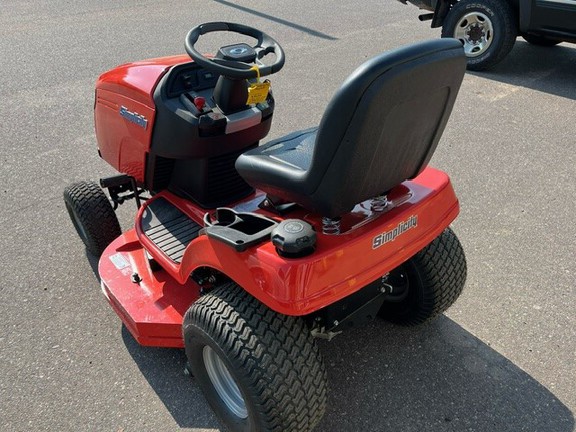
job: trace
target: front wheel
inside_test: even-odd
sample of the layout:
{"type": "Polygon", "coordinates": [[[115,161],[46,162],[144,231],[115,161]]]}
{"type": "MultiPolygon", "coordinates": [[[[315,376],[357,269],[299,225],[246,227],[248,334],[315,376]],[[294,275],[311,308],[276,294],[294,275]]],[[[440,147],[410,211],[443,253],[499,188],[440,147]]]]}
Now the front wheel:
{"type": "Polygon", "coordinates": [[[451,8],[443,23],[442,32],[442,37],[449,37],[458,39],[463,45],[467,60],[467,67],[471,70],[485,70],[500,62],[511,50],[518,34],[517,25],[517,18],[508,1],[504,0],[461,0],[451,8]]]}
{"type": "Polygon", "coordinates": [[[212,408],[223,423],[232,431],[310,431],[322,419],[326,404],[326,372],[316,344],[302,319],[278,314],[271,310],[234,283],[227,283],[206,294],[191,306],[184,318],[183,327],[186,354],[193,374],[212,408]]]}
{"type": "Polygon", "coordinates": [[[116,215],[106,195],[99,185],[91,181],[83,181],[68,186],[64,191],[64,199],[65,205],[75,229],[85,245],[87,250],[99,258],[107,246],[121,234],[121,229],[116,215]]]}
{"type": "Polygon", "coordinates": [[[440,236],[410,259],[397,268],[390,272],[385,281],[389,287],[390,291],[385,302],[378,313],[380,317],[392,322],[403,325],[416,325],[424,323],[447,309],[456,301],[463,289],[467,272],[465,256],[461,245],[453,231],[448,227],[440,236]]]}

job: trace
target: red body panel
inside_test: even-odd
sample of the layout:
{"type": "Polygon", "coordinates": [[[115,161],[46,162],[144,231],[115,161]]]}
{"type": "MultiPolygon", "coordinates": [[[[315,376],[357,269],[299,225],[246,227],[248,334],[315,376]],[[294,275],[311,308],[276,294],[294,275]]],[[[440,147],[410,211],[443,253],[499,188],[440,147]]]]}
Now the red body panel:
{"type": "Polygon", "coordinates": [[[139,182],[144,183],[146,157],[150,147],[155,116],[155,105],[153,99],[153,93],[161,77],[174,65],[184,63],[191,62],[188,55],[179,55],[126,64],[100,75],[96,85],[95,120],[96,136],[101,157],[120,172],[133,176],[139,182]],[[120,110],[123,106],[128,111],[146,119],[146,126],[144,127],[128,120],[120,114],[120,110]]]}
{"type": "Polygon", "coordinates": [[[137,238],[134,230],[130,230],[114,241],[108,248],[99,263],[99,272],[103,292],[113,308],[131,333],[140,344],[147,346],[183,347],[181,324],[186,310],[199,297],[199,286],[189,279],[182,286],[163,270],[151,271],[144,249],[137,238]],[[141,279],[138,284],[131,281],[132,272],[137,272],[141,279]]]}
{"type": "MultiPolygon", "coordinates": [[[[184,253],[181,264],[174,263],[143,234],[139,223],[145,204],[138,214],[135,231],[125,234],[109,246],[100,260],[100,271],[103,287],[111,303],[134,336],[142,343],[160,346],[181,346],[182,341],[174,336],[179,331],[185,309],[199,296],[199,287],[190,281],[190,274],[199,267],[211,267],[225,274],[261,301],[277,312],[289,315],[306,315],[349,295],[385,274],[408,259],[432,241],[454,220],[459,210],[458,203],[447,174],[428,167],[416,179],[404,183],[393,190],[389,196],[393,203],[388,210],[377,214],[371,212],[366,204],[358,206],[341,221],[343,234],[335,236],[322,235],[321,219],[302,210],[290,213],[289,217],[304,219],[314,226],[318,234],[317,250],[306,258],[288,259],[279,256],[269,240],[240,253],[225,244],[201,234],[191,242],[184,253]],[[117,268],[110,258],[120,252],[130,263],[131,271],[137,271],[144,280],[138,285],[131,282],[127,271],[117,268]],[[374,249],[375,239],[410,220],[418,222],[409,229],[374,249]],[[160,263],[164,271],[151,273],[142,246],[160,263]]],[[[201,225],[205,211],[191,203],[168,192],[162,192],[153,198],[164,197],[201,225]]],[[[240,211],[256,211],[278,219],[273,215],[257,208],[263,196],[253,196],[235,206],[240,211]]]]}

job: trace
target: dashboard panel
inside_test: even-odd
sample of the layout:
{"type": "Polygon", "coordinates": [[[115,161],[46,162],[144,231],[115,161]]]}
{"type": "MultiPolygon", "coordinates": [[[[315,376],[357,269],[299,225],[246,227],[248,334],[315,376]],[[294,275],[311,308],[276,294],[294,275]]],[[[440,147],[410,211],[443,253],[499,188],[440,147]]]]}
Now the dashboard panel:
{"type": "Polygon", "coordinates": [[[184,93],[193,91],[196,92],[215,87],[219,77],[219,75],[211,71],[209,71],[192,62],[176,66],[169,73],[167,85],[167,96],[170,98],[177,97],[184,93]]]}

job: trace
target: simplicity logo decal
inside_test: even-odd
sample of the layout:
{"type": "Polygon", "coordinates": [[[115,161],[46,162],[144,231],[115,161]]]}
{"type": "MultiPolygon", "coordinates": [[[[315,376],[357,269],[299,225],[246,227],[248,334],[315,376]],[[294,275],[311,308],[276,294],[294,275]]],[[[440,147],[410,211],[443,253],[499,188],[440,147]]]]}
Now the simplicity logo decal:
{"type": "Polygon", "coordinates": [[[412,215],[404,222],[399,223],[397,227],[392,230],[385,232],[374,237],[372,244],[372,249],[376,249],[385,244],[395,240],[398,236],[413,228],[417,226],[418,219],[418,215],[412,215]]]}
{"type": "Polygon", "coordinates": [[[121,106],[119,111],[120,115],[129,121],[145,129],[146,129],[147,125],[147,120],[144,116],[139,114],[136,112],[132,112],[128,110],[125,106],[121,106]]]}

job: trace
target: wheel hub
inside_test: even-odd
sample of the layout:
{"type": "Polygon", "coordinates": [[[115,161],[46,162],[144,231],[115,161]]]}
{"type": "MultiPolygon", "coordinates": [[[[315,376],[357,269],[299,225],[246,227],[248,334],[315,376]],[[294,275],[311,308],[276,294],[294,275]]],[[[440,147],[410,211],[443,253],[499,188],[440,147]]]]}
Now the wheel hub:
{"type": "Polygon", "coordinates": [[[386,294],[385,301],[392,302],[401,302],[408,296],[409,290],[409,282],[407,274],[402,265],[384,276],[382,280],[383,286],[383,292],[386,294]]]}
{"type": "Polygon", "coordinates": [[[468,31],[465,33],[469,36],[469,41],[474,44],[479,44],[484,37],[485,39],[485,33],[483,27],[477,24],[476,24],[472,26],[471,25],[468,31]]]}
{"type": "Polygon", "coordinates": [[[210,346],[206,345],[203,349],[203,354],[204,364],[209,377],[216,391],[230,412],[241,419],[248,418],[248,412],[245,401],[234,378],[233,378],[225,364],[215,351],[210,346]]]}
{"type": "Polygon", "coordinates": [[[481,12],[471,12],[461,17],[455,27],[454,34],[454,38],[458,39],[463,45],[465,52],[468,57],[476,57],[484,53],[488,49],[492,42],[493,38],[493,26],[489,17],[481,12]]]}
{"type": "Polygon", "coordinates": [[[85,228],[76,211],[67,204],[66,205],[66,206],[69,212],[72,216],[72,220],[75,227],[79,235],[84,242],[86,242],[88,238],[88,236],[85,228]]]}

